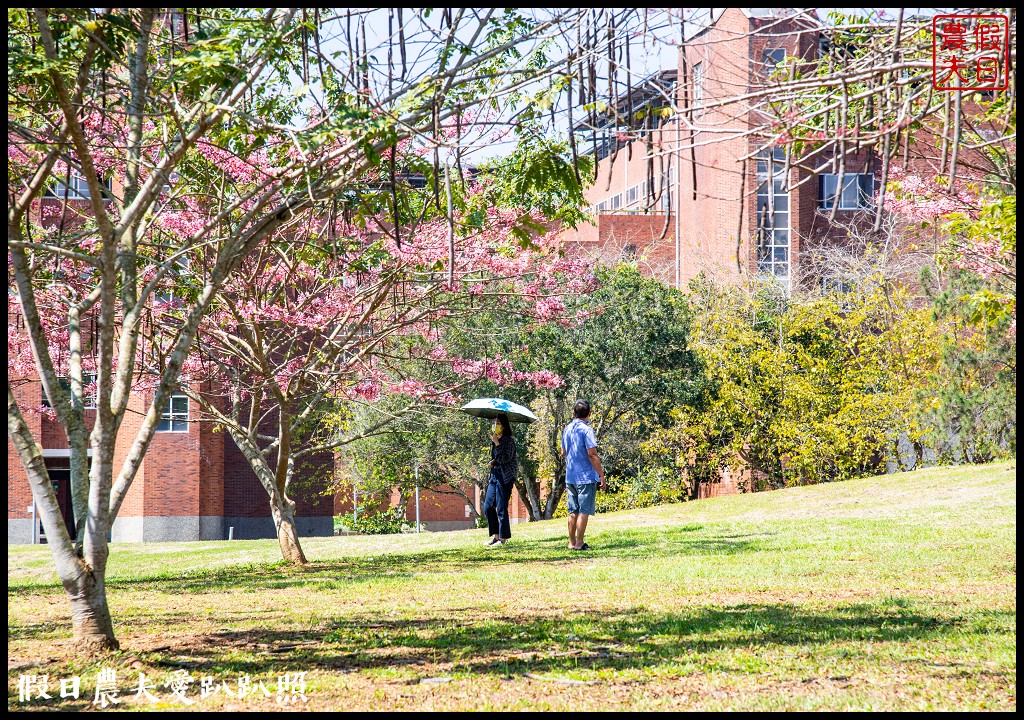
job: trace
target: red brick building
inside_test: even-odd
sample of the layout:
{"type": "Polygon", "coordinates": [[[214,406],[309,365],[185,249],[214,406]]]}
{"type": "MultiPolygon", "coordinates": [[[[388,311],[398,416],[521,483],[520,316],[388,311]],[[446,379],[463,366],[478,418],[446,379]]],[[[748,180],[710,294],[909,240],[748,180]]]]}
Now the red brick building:
{"type": "MultiPolygon", "coordinates": [[[[797,281],[820,282],[822,278],[809,278],[803,262],[806,246],[827,241],[833,232],[826,210],[838,195],[837,223],[851,220],[870,205],[877,188],[876,157],[866,149],[847,154],[843,189],[836,193],[836,173],[820,172],[815,179],[807,169],[792,169],[786,178],[783,149],[760,150],[766,139],[755,134],[766,118],[755,108],[741,102],[717,103],[768,87],[773,70],[787,57],[817,59],[823,34],[815,19],[788,9],[729,8],[699,11],[687,24],[685,56],[680,52],[678,67],[647,78],[593,122],[580,122],[575,127],[581,152],[592,152],[599,163],[595,181],[585,193],[596,222],[562,234],[563,244],[604,260],[633,259],[650,275],[681,288],[701,273],[723,283],[758,275],[776,277],[789,292],[797,281]]],[[[823,166],[831,158],[815,158],[823,166]]]]}
{"type": "MultiPolygon", "coordinates": [[[[183,395],[173,397],[113,526],[111,536],[113,542],[153,542],[211,540],[270,538],[276,537],[267,494],[233,440],[200,416],[199,409],[183,395]]],[[[301,537],[333,535],[333,516],[352,512],[352,492],[330,494],[335,474],[335,461],[328,455],[304,462],[295,479],[296,522],[301,537]]],[[[424,531],[460,530],[475,527],[474,516],[482,513],[483,496],[474,485],[461,488],[463,494],[420,489],[419,518],[424,531]]],[[[69,530],[73,533],[68,443],[60,423],[41,412],[26,412],[24,417],[35,437],[41,438],[44,458],[69,530]]],[[[33,499],[20,458],[8,439],[8,544],[33,543],[46,538],[32,510],[33,499]]],[[[123,462],[150,398],[140,395],[132,398],[115,458],[115,467],[123,462]]],[[[29,382],[17,386],[16,394],[22,408],[45,406],[41,382],[29,382]]],[[[517,492],[513,492],[509,510],[512,524],[529,521],[529,512],[517,492]]],[[[417,506],[413,497],[405,498],[404,518],[412,524],[417,520],[417,506]]],[[[395,491],[386,505],[398,508],[404,500],[395,491]]],[[[86,420],[91,424],[91,414],[87,409],[86,420]]]]}
{"type": "MultiPolygon", "coordinates": [[[[731,100],[770,86],[774,69],[786,58],[817,59],[823,31],[815,19],[788,9],[702,9],[686,24],[686,41],[676,68],[664,70],[640,82],[603,114],[575,125],[580,152],[592,152],[597,162],[596,180],[586,192],[595,223],[561,233],[563,245],[606,262],[634,260],[642,271],[682,290],[701,273],[723,284],[753,277],[775,277],[789,293],[800,284],[819,284],[830,279],[812,276],[805,251],[819,243],[835,242],[838,233],[829,218],[832,203],[838,201],[836,224],[866,217],[877,187],[873,153],[863,149],[846,157],[844,189],[837,193],[835,171],[812,177],[808,169],[785,170],[784,149],[762,150],[767,141],[756,133],[767,119],[755,106],[731,100]]],[[[735,493],[748,472],[725,471],[718,482],[701,487],[700,498],[735,493]]],[[[825,166],[832,158],[815,158],[818,166],[825,166]]]]}
{"type": "MultiPolygon", "coordinates": [[[[112,528],[112,541],[143,542],[227,539],[229,532],[236,539],[276,537],[266,493],[248,464],[226,433],[215,431],[212,423],[200,421],[198,409],[183,395],[173,397],[112,528]]],[[[25,418],[35,437],[40,438],[44,458],[69,530],[72,523],[68,442],[59,422],[40,412],[25,412],[25,418]]],[[[30,543],[44,537],[40,523],[33,527],[32,497],[21,461],[8,440],[8,543],[30,543]]],[[[333,498],[322,493],[329,487],[332,467],[321,462],[320,475],[321,492],[297,492],[297,526],[302,536],[329,535],[333,533],[333,498]]],[[[115,467],[123,462],[150,398],[140,395],[131,398],[115,457],[115,467]]],[[[16,392],[21,407],[39,407],[46,404],[39,381],[18,385],[16,392]]],[[[87,409],[87,423],[92,420],[87,409]]]]}
{"type": "MultiPolygon", "coordinates": [[[[484,494],[477,486],[466,483],[459,487],[459,491],[422,489],[419,493],[419,519],[423,530],[432,532],[469,529],[475,526],[475,517],[483,515],[484,494]]],[[[413,525],[417,519],[417,508],[415,495],[403,498],[396,488],[381,508],[366,508],[363,499],[359,499],[361,511],[376,511],[386,507],[397,508],[404,504],[404,520],[413,525]]],[[[510,524],[516,524],[529,521],[529,513],[517,490],[513,490],[509,505],[510,524]]],[[[337,516],[352,513],[354,497],[350,488],[335,495],[334,511],[337,516]]]]}

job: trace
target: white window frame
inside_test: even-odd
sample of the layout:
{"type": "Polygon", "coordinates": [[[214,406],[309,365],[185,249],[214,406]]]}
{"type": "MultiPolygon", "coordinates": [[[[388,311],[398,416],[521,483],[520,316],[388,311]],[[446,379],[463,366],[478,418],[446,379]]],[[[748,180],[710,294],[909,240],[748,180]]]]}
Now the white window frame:
{"type": "MultiPolygon", "coordinates": [[[[183,255],[176,260],[170,272],[165,277],[175,278],[179,279],[189,271],[190,267],[190,261],[188,255],[183,255]]],[[[167,292],[158,292],[154,293],[154,299],[158,302],[170,307],[174,307],[175,302],[179,299],[172,286],[167,292]]]]}
{"type": "MultiPolygon", "coordinates": [[[[68,200],[72,200],[91,199],[91,193],[88,183],[83,175],[77,169],[72,169],[69,180],[70,184],[66,186],[64,182],[60,180],[56,182],[52,191],[52,196],[60,199],[64,199],[66,190],[68,200]]],[[[112,182],[108,179],[102,179],[101,184],[108,190],[112,190],[112,182]]]]}
{"type": "Polygon", "coordinates": [[[663,184],[661,191],[661,210],[665,212],[671,212],[672,207],[672,196],[674,185],[674,176],[678,171],[674,168],[665,170],[662,174],[663,184]]]}
{"type": "Polygon", "coordinates": [[[824,294],[832,293],[841,294],[847,294],[853,291],[853,283],[846,279],[836,276],[823,276],[821,279],[821,289],[824,294]]]}
{"type": "Polygon", "coordinates": [[[702,107],[704,96],[705,68],[703,62],[696,62],[693,67],[694,99],[693,105],[695,109],[702,107]]]}
{"type": "Polygon", "coordinates": [[[62,200],[66,195],[67,199],[90,199],[91,195],[88,184],[84,177],[76,171],[72,171],[70,176],[68,185],[61,181],[56,182],[53,191],[53,195],[62,200]]]}
{"type": "Polygon", "coordinates": [[[788,54],[785,48],[777,47],[765,47],[762,52],[762,61],[764,68],[764,72],[765,76],[770,76],[778,67],[784,63],[788,54]],[[782,60],[774,61],[773,54],[777,51],[782,51],[782,60]]]}
{"type": "Polygon", "coordinates": [[[785,157],[780,147],[758,153],[757,162],[757,201],[759,205],[763,199],[772,214],[772,224],[768,227],[761,226],[761,214],[759,210],[755,221],[758,235],[757,260],[759,272],[765,276],[774,278],[782,282],[788,295],[790,291],[793,270],[791,213],[792,209],[792,196],[788,186],[788,179],[785,174],[785,157]],[[775,206],[776,201],[784,197],[786,201],[784,210],[775,206]],[[785,260],[775,258],[778,249],[785,249],[785,260]],[[761,239],[761,233],[768,233],[766,246],[761,239]],[[762,256],[763,250],[767,250],[766,255],[762,256]],[[763,173],[760,167],[761,163],[764,167],[763,173]],[[777,182],[782,188],[776,188],[777,182]]]}
{"type": "MultiPolygon", "coordinates": [[[[97,403],[96,390],[92,392],[83,394],[83,409],[96,409],[97,403]]],[[[96,382],[97,376],[93,373],[87,373],[83,372],[82,381],[83,389],[88,386],[96,382]]],[[[65,391],[70,394],[70,378],[66,376],[59,376],[58,381],[65,391]]],[[[52,408],[50,401],[44,389],[42,395],[42,399],[41,403],[43,407],[52,408]]]]}
{"type": "Polygon", "coordinates": [[[185,433],[189,432],[190,415],[190,399],[185,395],[181,393],[175,393],[168,399],[168,403],[161,412],[161,417],[157,426],[156,432],[167,433],[185,433]],[[183,400],[185,405],[184,410],[175,410],[175,400],[179,401],[183,400]],[[176,424],[185,425],[179,428],[176,424]],[[163,427],[166,422],[168,427],[163,427]]]}
{"type": "Polygon", "coordinates": [[[829,211],[838,196],[838,210],[860,210],[869,209],[874,206],[874,173],[844,173],[842,191],[838,187],[838,173],[822,173],[819,189],[818,208],[829,211]],[[871,188],[871,194],[862,191],[863,178],[869,178],[866,182],[871,188]],[[836,191],[831,194],[825,193],[825,185],[831,182],[836,191]]]}

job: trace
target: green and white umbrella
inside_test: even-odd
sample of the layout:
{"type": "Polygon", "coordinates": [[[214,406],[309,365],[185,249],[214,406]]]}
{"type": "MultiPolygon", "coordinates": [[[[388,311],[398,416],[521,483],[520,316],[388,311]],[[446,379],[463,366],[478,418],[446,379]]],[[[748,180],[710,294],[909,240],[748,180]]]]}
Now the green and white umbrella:
{"type": "Polygon", "coordinates": [[[468,402],[459,409],[463,412],[473,416],[485,418],[493,418],[502,414],[506,414],[510,422],[525,423],[532,423],[538,420],[537,416],[532,413],[528,408],[501,398],[482,398],[468,402]]]}

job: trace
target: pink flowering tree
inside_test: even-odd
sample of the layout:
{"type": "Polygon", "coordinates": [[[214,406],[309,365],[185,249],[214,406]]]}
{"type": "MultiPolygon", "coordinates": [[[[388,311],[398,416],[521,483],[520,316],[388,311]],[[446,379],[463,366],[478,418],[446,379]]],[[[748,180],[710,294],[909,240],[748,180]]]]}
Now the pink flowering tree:
{"type": "Polygon", "coordinates": [[[937,237],[934,267],[926,267],[921,277],[943,331],[945,350],[936,377],[930,379],[919,409],[941,455],[949,460],[983,462],[1014,452],[1016,428],[1016,195],[987,192],[981,182],[948,184],[945,178],[898,174],[890,185],[892,210],[905,221],[908,230],[914,226],[930,227],[937,237]]]}
{"type": "Polygon", "coordinates": [[[1016,257],[1016,195],[999,193],[993,196],[985,192],[980,177],[969,183],[962,181],[950,186],[942,176],[927,177],[894,168],[889,188],[889,209],[902,219],[907,227],[928,227],[941,236],[941,244],[937,243],[936,258],[939,268],[952,272],[965,272],[979,279],[983,286],[960,295],[958,299],[969,307],[972,321],[981,326],[992,329],[999,327],[1011,335],[1015,333],[1016,285],[1015,263],[1016,257]]]}
{"type": "MultiPolygon", "coordinates": [[[[438,149],[449,144],[441,129],[481,99],[498,108],[528,99],[518,90],[524,77],[543,78],[555,67],[514,50],[567,19],[557,14],[541,24],[489,11],[416,17],[418,38],[437,50],[413,72],[396,66],[398,54],[380,53],[350,40],[348,70],[321,50],[319,12],[294,9],[207,9],[200,15],[177,9],[36,9],[9,13],[8,227],[9,231],[9,350],[16,355],[8,396],[8,435],[24,469],[71,609],[75,641],[90,651],[118,647],[107,603],[105,581],[111,527],[136,475],[206,317],[248,257],[272,239],[291,236],[294,227],[359,211],[360,188],[388,184],[393,218],[406,211],[391,149],[405,142],[432,148],[435,162],[426,176],[440,210],[443,185],[437,162],[438,149]],[[75,532],[67,532],[30,415],[40,410],[38,382],[70,446],[75,532]],[[174,327],[154,330],[169,296],[177,309],[174,327]],[[131,399],[144,401],[140,423],[124,423],[131,399]],[[482,67],[502,78],[481,87],[482,67]]],[[[471,128],[457,127],[456,142],[467,143],[471,128]]],[[[453,273],[455,250],[449,236],[447,263],[453,273]]]]}
{"type": "MultiPolygon", "coordinates": [[[[526,384],[541,388],[560,381],[549,371],[522,372],[499,358],[466,359],[448,356],[439,344],[447,326],[490,306],[515,300],[546,321],[561,303],[556,295],[565,283],[540,283],[539,278],[555,278],[566,269],[550,237],[537,237],[529,249],[520,249],[514,231],[522,225],[521,213],[490,209],[480,218],[456,212],[455,266],[438,271],[450,254],[448,222],[435,219],[402,231],[400,246],[393,234],[338,222],[328,243],[320,245],[301,232],[252,254],[219,296],[201,326],[184,376],[195,382],[181,385],[215,423],[225,428],[266,490],[284,560],[300,564],[306,561],[296,528],[292,484],[304,461],[384,430],[404,415],[427,406],[449,408],[459,400],[462,386],[484,377],[503,385],[526,384]],[[399,403],[380,404],[383,396],[399,397],[399,403]]],[[[161,308],[160,328],[177,327],[175,307],[161,308]]]]}
{"type": "Polygon", "coordinates": [[[1008,195],[986,203],[974,216],[960,212],[950,216],[948,228],[951,232],[950,244],[941,258],[946,267],[969,272],[982,280],[984,284],[972,292],[963,293],[959,299],[968,305],[972,321],[985,328],[1003,330],[1010,338],[1015,336],[1016,316],[1016,197],[1008,195]]]}

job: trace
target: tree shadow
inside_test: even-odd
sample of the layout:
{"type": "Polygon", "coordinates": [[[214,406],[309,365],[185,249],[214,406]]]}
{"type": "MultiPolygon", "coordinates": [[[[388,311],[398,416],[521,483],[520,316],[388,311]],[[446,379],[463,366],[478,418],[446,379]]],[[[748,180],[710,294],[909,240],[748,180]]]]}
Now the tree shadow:
{"type": "MultiPolygon", "coordinates": [[[[588,535],[595,547],[588,551],[568,551],[565,535],[523,540],[513,538],[513,544],[496,548],[477,547],[419,551],[407,548],[396,554],[353,556],[337,559],[313,561],[304,566],[293,566],[282,563],[231,565],[173,574],[164,572],[156,565],[152,574],[133,578],[108,578],[107,587],[113,592],[130,589],[145,590],[149,589],[176,594],[195,594],[229,591],[243,586],[247,591],[284,589],[311,586],[333,589],[384,579],[408,579],[424,573],[455,573],[486,565],[499,566],[534,563],[559,565],[602,558],[660,557],[726,555],[763,550],[771,540],[755,536],[701,533],[703,526],[689,525],[657,530],[609,530],[588,535]]],[[[39,586],[21,586],[8,589],[9,596],[39,593],[39,586]]]]}
{"type": "Polygon", "coordinates": [[[474,617],[473,609],[439,618],[397,619],[365,615],[340,617],[310,630],[249,629],[198,636],[186,644],[137,653],[150,664],[171,669],[184,667],[194,675],[259,674],[264,676],[286,671],[323,669],[344,672],[404,668],[414,676],[418,669],[505,677],[535,673],[560,673],[584,670],[643,670],[706,656],[720,650],[801,646],[840,646],[848,642],[895,643],[960,636],[968,625],[971,634],[999,634],[1014,626],[1015,613],[988,609],[969,619],[942,617],[895,603],[846,605],[814,611],[779,603],[741,605],[724,608],[701,607],[675,613],[652,613],[642,609],[565,614],[553,612],[511,617],[474,617]]]}

